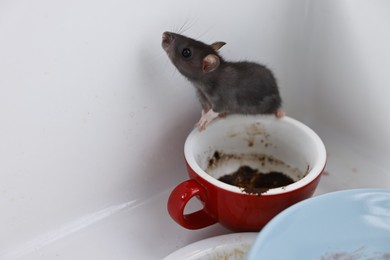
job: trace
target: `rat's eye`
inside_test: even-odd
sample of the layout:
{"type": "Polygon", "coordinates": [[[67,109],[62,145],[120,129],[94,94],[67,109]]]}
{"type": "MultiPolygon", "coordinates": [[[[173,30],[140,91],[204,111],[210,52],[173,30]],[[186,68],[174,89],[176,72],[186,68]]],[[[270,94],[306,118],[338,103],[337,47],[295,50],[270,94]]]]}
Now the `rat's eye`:
{"type": "Polygon", "coordinates": [[[182,56],[186,58],[189,58],[191,55],[192,54],[190,49],[186,48],[184,48],[182,52],[182,56]]]}

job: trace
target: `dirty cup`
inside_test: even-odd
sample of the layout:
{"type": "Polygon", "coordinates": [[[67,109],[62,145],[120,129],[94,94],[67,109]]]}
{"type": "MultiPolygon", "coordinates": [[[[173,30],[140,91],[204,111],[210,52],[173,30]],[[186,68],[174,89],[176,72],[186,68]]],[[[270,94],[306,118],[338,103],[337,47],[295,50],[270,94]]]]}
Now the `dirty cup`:
{"type": "Polygon", "coordinates": [[[193,130],[187,137],[184,148],[185,159],[190,179],[176,186],[170,195],[167,206],[170,216],[180,225],[189,229],[200,229],[218,222],[227,228],[236,231],[258,231],[275,216],[288,207],[296,203],[312,196],[318,184],[326,163],[326,152],[324,144],[315,132],[305,125],[294,119],[286,116],[277,120],[274,116],[262,115],[249,116],[237,115],[231,115],[223,119],[214,120],[204,131],[193,130]],[[237,172],[241,169],[248,167],[264,176],[276,172],[290,178],[290,183],[275,187],[240,187],[218,180],[223,176],[237,172]],[[185,214],[185,208],[187,204],[194,196],[201,201],[203,208],[195,212],[185,214]]]}

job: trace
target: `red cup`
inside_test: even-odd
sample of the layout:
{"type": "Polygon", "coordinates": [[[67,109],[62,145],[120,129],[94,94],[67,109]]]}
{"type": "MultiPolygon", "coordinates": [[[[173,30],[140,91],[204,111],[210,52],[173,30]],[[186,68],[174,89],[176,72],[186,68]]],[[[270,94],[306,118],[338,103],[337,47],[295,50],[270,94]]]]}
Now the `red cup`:
{"type": "Polygon", "coordinates": [[[315,132],[303,124],[289,117],[278,119],[272,116],[258,115],[254,116],[232,115],[223,119],[219,119],[211,123],[205,131],[199,132],[196,128],[188,135],[184,148],[185,158],[190,179],[176,186],[170,195],[168,202],[168,211],[171,217],[180,225],[189,229],[200,229],[218,222],[227,228],[236,231],[258,231],[275,216],[288,207],[313,195],[326,164],[326,152],[324,144],[315,132]],[[238,187],[217,180],[221,176],[235,171],[244,164],[265,173],[273,171],[283,172],[295,181],[287,186],[270,189],[263,193],[257,194],[249,193],[238,187]],[[187,204],[195,196],[203,203],[203,209],[185,215],[184,210],[187,204]]]}

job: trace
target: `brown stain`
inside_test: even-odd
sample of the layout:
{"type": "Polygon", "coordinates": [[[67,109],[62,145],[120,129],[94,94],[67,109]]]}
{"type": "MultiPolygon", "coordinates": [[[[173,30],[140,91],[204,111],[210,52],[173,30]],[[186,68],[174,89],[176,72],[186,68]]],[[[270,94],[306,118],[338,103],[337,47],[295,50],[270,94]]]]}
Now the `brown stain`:
{"type": "Polygon", "coordinates": [[[268,141],[269,136],[270,136],[267,132],[264,127],[260,122],[257,122],[250,125],[245,128],[245,132],[247,136],[247,140],[248,144],[249,147],[253,147],[255,143],[256,137],[261,136],[262,136],[260,143],[267,147],[273,144],[268,141]]]}
{"type": "MultiPolygon", "coordinates": [[[[258,139],[260,139],[256,137],[261,137],[261,139],[259,140],[260,144],[264,145],[265,147],[269,147],[273,146],[275,148],[277,147],[271,143],[269,140],[270,134],[266,131],[264,126],[259,122],[256,122],[249,125],[244,128],[244,132],[246,135],[245,140],[247,141],[248,147],[253,147],[255,144],[256,139],[258,139]]],[[[242,135],[242,132],[238,132],[234,130],[231,131],[227,133],[227,137],[232,138],[242,135]]]]}
{"type": "Polygon", "coordinates": [[[253,147],[254,145],[254,140],[255,142],[254,136],[248,136],[248,140],[246,141],[248,141],[248,145],[249,147],[253,147]]]}

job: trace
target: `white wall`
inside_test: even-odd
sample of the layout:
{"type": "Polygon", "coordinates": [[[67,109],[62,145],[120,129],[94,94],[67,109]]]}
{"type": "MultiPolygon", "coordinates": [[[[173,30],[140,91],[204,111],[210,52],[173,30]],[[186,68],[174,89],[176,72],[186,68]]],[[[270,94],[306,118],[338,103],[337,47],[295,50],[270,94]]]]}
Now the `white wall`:
{"type": "Polygon", "coordinates": [[[184,25],[187,35],[209,42],[222,39],[228,43],[220,52],[227,60],[249,59],[261,62],[273,69],[278,79],[286,112],[322,132],[326,128],[344,135],[362,146],[370,147],[383,156],[390,153],[389,88],[389,4],[386,0],[364,1],[289,1],[285,0],[255,1],[163,1],[44,1],[0,1],[0,244],[0,252],[87,214],[112,205],[134,200],[141,201],[173,186],[186,178],[182,152],[185,137],[198,119],[200,108],[192,86],[174,69],[160,47],[161,33],[166,30],[177,30],[184,25]]]}
{"type": "Polygon", "coordinates": [[[349,0],[343,1],[332,0],[330,1],[314,1],[309,12],[309,20],[306,38],[308,42],[305,56],[307,60],[307,71],[304,86],[312,88],[311,117],[311,122],[318,124],[318,131],[327,131],[331,129],[341,135],[355,149],[381,166],[390,169],[390,163],[388,159],[390,155],[390,105],[389,101],[390,93],[390,15],[390,2],[385,0],[366,1],[362,0],[354,1],[349,0]]]}

